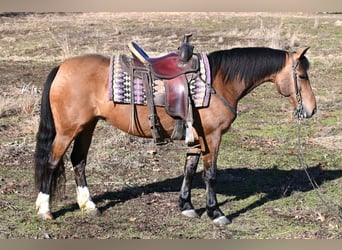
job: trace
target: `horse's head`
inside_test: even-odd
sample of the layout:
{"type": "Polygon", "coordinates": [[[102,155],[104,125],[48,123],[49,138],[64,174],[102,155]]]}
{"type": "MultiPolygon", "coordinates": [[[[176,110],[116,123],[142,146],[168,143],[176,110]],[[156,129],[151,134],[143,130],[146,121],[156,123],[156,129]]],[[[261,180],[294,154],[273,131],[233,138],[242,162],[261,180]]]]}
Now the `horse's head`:
{"type": "Polygon", "coordinates": [[[309,63],[307,59],[304,55],[309,48],[307,48],[294,53],[288,53],[286,59],[286,63],[283,69],[277,74],[275,82],[279,93],[286,97],[290,97],[290,103],[294,106],[295,110],[295,115],[299,118],[310,118],[315,114],[316,110],[316,100],[312,90],[308,75],[309,63]]]}

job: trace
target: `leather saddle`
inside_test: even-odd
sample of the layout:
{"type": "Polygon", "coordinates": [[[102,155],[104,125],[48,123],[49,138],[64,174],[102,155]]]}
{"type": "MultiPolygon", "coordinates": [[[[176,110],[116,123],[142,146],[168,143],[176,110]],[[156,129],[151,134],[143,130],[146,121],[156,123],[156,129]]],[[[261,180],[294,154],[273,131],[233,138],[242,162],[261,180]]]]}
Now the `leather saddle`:
{"type": "MultiPolygon", "coordinates": [[[[192,104],[190,100],[187,76],[189,74],[196,74],[200,71],[199,59],[197,55],[193,55],[193,46],[189,42],[189,37],[192,35],[186,35],[178,53],[170,53],[161,57],[153,58],[149,57],[147,53],[136,43],[132,41],[128,45],[129,48],[133,55],[132,67],[135,71],[139,71],[140,68],[148,69],[150,76],[144,78],[145,83],[146,93],[150,92],[147,96],[148,107],[150,105],[150,113],[151,129],[155,131],[153,136],[158,138],[158,119],[154,110],[153,98],[149,97],[153,95],[151,91],[152,81],[157,79],[164,81],[165,93],[165,106],[167,113],[176,119],[176,127],[173,134],[172,139],[184,139],[184,127],[188,128],[186,134],[192,133],[192,104]]],[[[188,141],[194,141],[191,137],[188,141]]]]}

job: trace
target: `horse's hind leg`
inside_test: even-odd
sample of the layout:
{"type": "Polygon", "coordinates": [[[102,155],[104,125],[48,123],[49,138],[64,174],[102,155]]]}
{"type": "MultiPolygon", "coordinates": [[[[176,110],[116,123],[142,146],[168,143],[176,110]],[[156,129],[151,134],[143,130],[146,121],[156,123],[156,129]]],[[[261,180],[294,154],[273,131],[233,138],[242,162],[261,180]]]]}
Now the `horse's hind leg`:
{"type": "Polygon", "coordinates": [[[39,193],[36,202],[36,209],[38,210],[38,214],[44,219],[50,220],[54,218],[53,217],[50,211],[50,194],[54,192],[57,187],[59,175],[64,175],[64,165],[62,157],[73,139],[71,137],[61,136],[57,134],[53,142],[47,163],[46,162],[47,166],[44,165],[44,169],[42,169],[39,175],[39,193]]]}
{"type": "Polygon", "coordinates": [[[77,187],[76,192],[77,190],[77,202],[81,210],[84,210],[93,215],[97,215],[99,212],[91,198],[87,185],[85,170],[87,160],[87,156],[91,141],[94,129],[97,123],[97,119],[88,125],[79,135],[75,138],[74,145],[71,155],[71,160],[73,167],[75,175],[75,179],[77,187]]]}
{"type": "Polygon", "coordinates": [[[192,181],[197,169],[199,158],[201,153],[199,149],[193,148],[195,149],[188,150],[187,154],[186,161],[184,168],[184,177],[179,196],[179,207],[182,212],[182,214],[188,217],[194,218],[199,217],[199,216],[195,210],[191,202],[191,189],[192,181]]]}

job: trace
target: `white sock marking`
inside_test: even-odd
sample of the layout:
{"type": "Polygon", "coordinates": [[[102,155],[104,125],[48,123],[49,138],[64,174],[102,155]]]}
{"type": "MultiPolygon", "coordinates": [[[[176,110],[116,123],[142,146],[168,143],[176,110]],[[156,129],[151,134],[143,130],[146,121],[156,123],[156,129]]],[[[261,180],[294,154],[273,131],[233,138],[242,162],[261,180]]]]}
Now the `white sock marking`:
{"type": "Polygon", "coordinates": [[[40,192],[38,195],[36,202],[36,209],[38,209],[38,213],[42,214],[46,213],[50,211],[49,206],[49,201],[50,195],[40,192]]]}
{"type": "Polygon", "coordinates": [[[77,202],[81,210],[82,209],[95,209],[96,207],[92,200],[91,199],[89,191],[87,187],[80,187],[78,186],[76,190],[77,192],[77,202]]]}

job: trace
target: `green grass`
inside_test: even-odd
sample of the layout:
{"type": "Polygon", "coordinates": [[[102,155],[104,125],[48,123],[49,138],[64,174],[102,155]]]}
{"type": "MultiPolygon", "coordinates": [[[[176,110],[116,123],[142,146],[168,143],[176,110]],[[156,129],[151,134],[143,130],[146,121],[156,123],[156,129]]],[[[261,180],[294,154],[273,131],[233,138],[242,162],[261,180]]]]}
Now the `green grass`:
{"type": "MultiPolygon", "coordinates": [[[[265,13],[257,14],[205,13],[184,15],[177,13],[134,14],[116,13],[52,14],[34,14],[4,20],[10,25],[2,26],[0,51],[2,75],[0,80],[1,98],[18,98],[17,91],[27,82],[41,87],[51,67],[68,55],[96,52],[109,55],[118,51],[128,52],[126,45],[129,40],[136,40],[148,52],[156,55],[178,48],[184,33],[192,32],[195,49],[199,51],[210,51],[238,46],[277,46],[291,50],[311,46],[307,56],[311,62],[310,77],[318,103],[318,112],[312,119],[302,122],[301,137],[303,152],[311,174],[319,183],[325,203],[310,185],[309,181],[300,166],[297,155],[297,124],[291,113],[291,107],[287,100],[279,95],[272,84],[265,83],[239,102],[239,115],[229,131],[223,136],[218,161],[217,197],[222,209],[232,220],[232,224],[225,227],[214,226],[204,212],[199,219],[188,219],[180,215],[177,206],[178,193],[182,176],[185,154],[174,146],[156,149],[152,143],[127,136],[104,122],[98,124],[89,153],[87,172],[89,188],[103,213],[101,217],[93,218],[78,210],[75,200],[75,186],[70,160],[66,157],[67,176],[66,195],[52,204],[52,210],[60,215],[53,221],[42,221],[36,214],[34,206],[36,192],[33,188],[33,158],[38,111],[24,116],[19,109],[11,115],[0,117],[0,239],[69,238],[131,238],[244,239],[311,238],[336,239],[341,238],[341,218],[325,204],[341,204],[341,174],[342,168],[341,145],[337,139],[341,134],[342,101],[341,88],[342,71],[340,42],[342,37],[342,30],[333,24],[341,17],[336,15],[287,14],[265,13]],[[150,154],[151,150],[156,150],[156,155],[150,154]],[[224,43],[218,42],[222,36],[224,43]]],[[[205,206],[205,189],[201,176],[202,166],[199,166],[194,182],[193,203],[203,213],[205,206]]],[[[10,106],[5,105],[0,110],[9,113],[10,106]]],[[[33,96],[38,100],[41,96],[37,94],[33,96]]]]}

